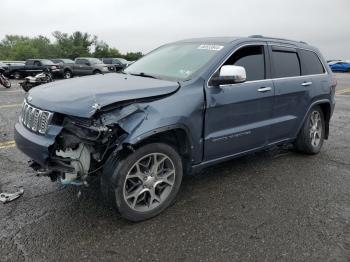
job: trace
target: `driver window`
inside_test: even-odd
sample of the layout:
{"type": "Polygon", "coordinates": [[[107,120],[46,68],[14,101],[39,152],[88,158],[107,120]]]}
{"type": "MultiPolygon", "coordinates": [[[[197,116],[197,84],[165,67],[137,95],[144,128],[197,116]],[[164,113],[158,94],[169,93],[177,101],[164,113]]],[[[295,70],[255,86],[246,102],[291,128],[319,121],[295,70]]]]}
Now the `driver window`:
{"type": "Polygon", "coordinates": [[[245,68],[247,77],[246,81],[262,80],[265,79],[266,73],[265,67],[264,46],[260,45],[254,46],[249,46],[243,47],[236,51],[223,65],[232,65],[241,66],[245,68]]]}

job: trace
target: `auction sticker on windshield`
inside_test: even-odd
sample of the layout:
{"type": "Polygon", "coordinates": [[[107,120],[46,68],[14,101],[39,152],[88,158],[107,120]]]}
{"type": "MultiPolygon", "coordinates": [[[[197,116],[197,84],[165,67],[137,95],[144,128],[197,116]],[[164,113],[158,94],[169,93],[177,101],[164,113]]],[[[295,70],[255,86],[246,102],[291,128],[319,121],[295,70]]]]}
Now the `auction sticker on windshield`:
{"type": "Polygon", "coordinates": [[[204,44],[200,45],[197,49],[207,50],[216,51],[221,51],[219,50],[223,49],[224,46],[218,45],[213,45],[204,44]]]}

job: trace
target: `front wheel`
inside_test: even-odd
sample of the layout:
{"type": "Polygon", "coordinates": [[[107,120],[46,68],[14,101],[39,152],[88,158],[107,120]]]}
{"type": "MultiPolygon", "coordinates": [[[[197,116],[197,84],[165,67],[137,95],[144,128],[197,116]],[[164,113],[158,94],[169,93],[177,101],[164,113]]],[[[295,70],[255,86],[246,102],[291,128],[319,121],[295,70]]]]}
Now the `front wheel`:
{"type": "Polygon", "coordinates": [[[119,160],[112,155],[107,163],[101,179],[101,188],[108,201],[115,205],[118,210],[123,217],[134,222],[149,219],[159,214],[173,202],[179,190],[183,173],[181,157],[173,147],[162,143],[152,143],[139,148],[134,152],[123,159],[119,160]]]}
{"type": "Polygon", "coordinates": [[[71,71],[69,70],[65,70],[67,71],[64,71],[63,78],[65,79],[69,79],[73,77],[71,76],[73,76],[71,71]]]}
{"type": "Polygon", "coordinates": [[[325,133],[325,124],[323,112],[319,106],[315,106],[317,107],[312,108],[307,117],[299,133],[295,143],[296,149],[301,152],[308,154],[315,154],[319,153],[322,147],[324,141],[325,133]]]}

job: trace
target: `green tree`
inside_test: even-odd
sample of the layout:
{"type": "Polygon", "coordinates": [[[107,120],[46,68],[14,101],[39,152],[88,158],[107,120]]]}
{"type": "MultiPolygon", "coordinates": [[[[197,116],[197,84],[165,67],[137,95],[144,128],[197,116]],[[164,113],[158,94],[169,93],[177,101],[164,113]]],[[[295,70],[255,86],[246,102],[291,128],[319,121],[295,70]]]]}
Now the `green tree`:
{"type": "Polygon", "coordinates": [[[6,35],[0,42],[0,60],[25,60],[31,58],[69,58],[74,59],[79,56],[85,56],[89,57],[93,56],[100,57],[122,57],[132,61],[138,59],[143,56],[141,52],[130,52],[125,55],[121,54],[118,49],[110,47],[106,42],[98,40],[98,38],[87,33],[77,31],[71,34],[64,33],[59,31],[53,32],[54,41],[50,41],[50,39],[41,35],[34,37],[28,37],[16,35],[6,35]]]}
{"type": "Polygon", "coordinates": [[[97,41],[96,43],[95,50],[93,55],[98,58],[109,57],[120,57],[122,56],[118,50],[114,48],[110,48],[108,44],[102,41],[97,41]]]}
{"type": "Polygon", "coordinates": [[[53,35],[56,41],[58,53],[59,53],[61,57],[65,57],[73,59],[80,56],[87,56],[87,57],[91,56],[91,49],[93,45],[97,40],[97,36],[91,36],[90,34],[77,31],[70,35],[63,33],[59,31],[54,31],[53,35]]]}
{"type": "Polygon", "coordinates": [[[141,58],[144,55],[140,52],[128,52],[127,54],[123,56],[126,60],[131,61],[135,61],[141,58]]]}

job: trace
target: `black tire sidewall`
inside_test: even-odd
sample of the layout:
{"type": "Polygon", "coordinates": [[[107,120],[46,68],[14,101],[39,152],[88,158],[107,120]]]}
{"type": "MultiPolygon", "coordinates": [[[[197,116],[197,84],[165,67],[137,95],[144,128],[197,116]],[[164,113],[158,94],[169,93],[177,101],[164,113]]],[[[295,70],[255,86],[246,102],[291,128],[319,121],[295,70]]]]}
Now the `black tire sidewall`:
{"type": "Polygon", "coordinates": [[[21,79],[21,74],[18,72],[14,72],[13,77],[14,75],[14,79],[17,79],[15,80],[21,79]]]}
{"type": "Polygon", "coordinates": [[[63,77],[64,79],[68,79],[72,78],[72,74],[70,70],[65,70],[67,71],[64,71],[63,77]],[[69,74],[69,77],[66,77],[67,74],[69,74]]]}
{"type": "Polygon", "coordinates": [[[11,88],[11,84],[10,80],[6,79],[8,80],[5,80],[5,84],[4,82],[5,85],[5,88],[11,88]]]}
{"type": "Polygon", "coordinates": [[[316,106],[311,109],[303,126],[301,137],[299,137],[299,142],[300,146],[305,150],[301,150],[306,153],[311,154],[315,154],[319,153],[323,145],[325,134],[325,124],[323,112],[319,106],[316,106]],[[322,131],[321,136],[321,140],[317,147],[314,147],[311,142],[310,133],[310,120],[311,116],[316,110],[320,115],[321,119],[322,131]]]}
{"type": "Polygon", "coordinates": [[[108,161],[110,166],[105,171],[113,173],[104,173],[101,182],[105,187],[107,182],[110,186],[108,197],[114,199],[109,199],[110,204],[112,201],[122,216],[127,219],[135,222],[145,220],[156,216],[169,206],[175,199],[181,184],[183,173],[182,162],[181,158],[175,149],[169,145],[161,143],[154,143],[148,144],[139,148],[134,152],[130,154],[125,158],[119,161],[114,161],[111,159],[108,161]],[[173,162],[176,174],[174,186],[168,198],[160,205],[156,208],[148,212],[139,212],[132,210],[124,200],[123,189],[127,173],[135,162],[144,156],[155,152],[166,154],[173,162]],[[105,179],[107,175],[110,179],[105,179]]]}

